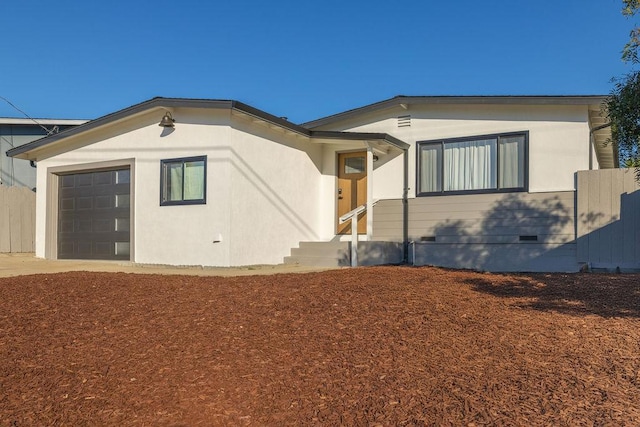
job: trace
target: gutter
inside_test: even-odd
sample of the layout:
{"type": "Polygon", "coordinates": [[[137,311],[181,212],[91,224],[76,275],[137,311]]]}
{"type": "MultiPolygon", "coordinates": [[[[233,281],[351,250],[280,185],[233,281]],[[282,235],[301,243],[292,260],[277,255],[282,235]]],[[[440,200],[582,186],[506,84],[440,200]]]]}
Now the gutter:
{"type": "Polygon", "coordinates": [[[409,180],[408,173],[409,155],[409,151],[408,147],[404,148],[403,159],[404,163],[403,192],[402,200],[403,212],[403,263],[406,264],[408,263],[409,242],[408,235],[408,223],[409,219],[408,202],[408,190],[409,192],[408,184],[409,180]]]}

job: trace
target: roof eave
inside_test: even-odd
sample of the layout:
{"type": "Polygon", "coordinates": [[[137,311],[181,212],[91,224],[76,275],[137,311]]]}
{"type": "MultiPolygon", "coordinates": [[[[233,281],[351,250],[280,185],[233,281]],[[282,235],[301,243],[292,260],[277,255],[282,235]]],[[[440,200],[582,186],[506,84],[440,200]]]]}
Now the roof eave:
{"type": "Polygon", "coordinates": [[[371,141],[375,140],[382,141],[386,143],[402,150],[406,150],[410,148],[409,144],[388,134],[384,133],[353,132],[328,131],[311,131],[311,138],[327,139],[350,140],[361,140],[365,141],[369,140],[371,141]]]}
{"type": "Polygon", "coordinates": [[[406,149],[410,146],[402,141],[387,134],[377,133],[361,133],[339,132],[313,131],[290,122],[284,118],[278,117],[238,101],[228,100],[187,99],[181,98],[165,98],[157,97],[152,99],[109,114],[56,134],[45,137],[7,151],[7,156],[23,159],[32,160],[37,159],[37,152],[55,143],[80,134],[109,125],[153,109],[172,108],[209,108],[234,110],[255,118],[260,121],[268,123],[285,129],[308,138],[338,139],[349,140],[381,140],[400,149],[406,149]]]}
{"type": "Polygon", "coordinates": [[[408,96],[400,95],[395,97],[385,100],[301,124],[301,126],[311,129],[348,119],[361,115],[385,109],[401,106],[406,109],[409,105],[466,104],[474,104],[515,105],[519,104],[524,105],[590,105],[602,103],[607,95],[512,95],[508,96],[500,95],[456,96],[408,96]]]}
{"type": "Polygon", "coordinates": [[[294,132],[308,137],[311,132],[307,129],[283,119],[237,101],[229,100],[216,100],[157,97],[104,116],[51,136],[45,137],[7,151],[7,156],[23,159],[30,159],[28,154],[58,141],[95,129],[105,126],[155,108],[207,108],[236,110],[258,118],[262,120],[288,129],[294,132]]]}

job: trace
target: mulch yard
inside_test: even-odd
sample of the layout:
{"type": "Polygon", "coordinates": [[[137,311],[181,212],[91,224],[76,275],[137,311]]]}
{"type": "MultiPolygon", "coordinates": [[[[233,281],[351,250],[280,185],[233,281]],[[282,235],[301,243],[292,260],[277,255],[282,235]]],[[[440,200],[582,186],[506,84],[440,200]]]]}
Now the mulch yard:
{"type": "Polygon", "coordinates": [[[76,272],[0,279],[0,422],[2,426],[103,425],[195,426],[200,425],[408,425],[498,425],[640,425],[640,276],[581,274],[498,275],[430,268],[372,267],[313,273],[229,278],[76,272]]]}

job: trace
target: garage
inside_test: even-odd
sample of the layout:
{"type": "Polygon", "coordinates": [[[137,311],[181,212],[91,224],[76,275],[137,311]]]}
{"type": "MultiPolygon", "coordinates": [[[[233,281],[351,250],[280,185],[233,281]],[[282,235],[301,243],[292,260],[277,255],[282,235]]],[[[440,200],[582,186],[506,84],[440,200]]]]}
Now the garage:
{"type": "Polygon", "coordinates": [[[60,175],[58,181],[58,219],[57,246],[59,259],[130,260],[130,232],[131,228],[130,171],[129,167],[111,170],[98,170],[60,175]]]}

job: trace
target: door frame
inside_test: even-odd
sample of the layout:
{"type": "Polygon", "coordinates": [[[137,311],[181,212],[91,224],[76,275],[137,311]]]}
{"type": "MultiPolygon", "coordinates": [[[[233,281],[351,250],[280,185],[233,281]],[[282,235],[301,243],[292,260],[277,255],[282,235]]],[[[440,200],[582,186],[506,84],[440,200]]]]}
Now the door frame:
{"type": "Polygon", "coordinates": [[[334,233],[337,237],[349,235],[350,233],[345,234],[338,233],[339,222],[338,197],[340,163],[339,159],[341,154],[345,154],[363,152],[366,154],[366,176],[367,180],[366,191],[366,203],[367,207],[366,214],[366,232],[358,234],[367,238],[371,237],[373,233],[373,215],[372,211],[373,203],[373,149],[367,144],[366,146],[352,149],[339,150],[335,152],[335,187],[333,192],[334,212],[334,233]]]}
{"type": "Polygon", "coordinates": [[[90,172],[104,170],[111,170],[129,167],[130,173],[130,251],[129,261],[133,262],[135,259],[135,243],[134,239],[135,233],[135,218],[134,213],[135,209],[135,158],[118,160],[51,167],[46,169],[46,184],[47,184],[45,200],[46,205],[45,218],[45,259],[58,259],[58,224],[59,202],[58,198],[59,194],[59,177],[64,174],[90,172]]]}

